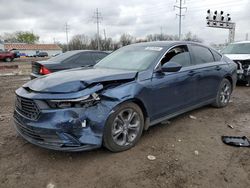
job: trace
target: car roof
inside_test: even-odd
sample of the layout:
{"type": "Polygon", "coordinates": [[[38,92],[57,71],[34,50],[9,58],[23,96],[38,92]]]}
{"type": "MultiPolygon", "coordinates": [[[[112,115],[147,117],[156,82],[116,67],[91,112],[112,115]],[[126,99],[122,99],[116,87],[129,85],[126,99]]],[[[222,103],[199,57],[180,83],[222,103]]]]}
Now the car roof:
{"type": "Polygon", "coordinates": [[[154,41],[152,42],[145,42],[133,44],[132,45],[142,46],[146,46],[161,47],[169,47],[175,45],[191,44],[195,44],[205,46],[207,46],[201,43],[189,41],[154,41]]]}
{"type": "Polygon", "coordinates": [[[97,50],[72,50],[70,51],[66,51],[69,52],[73,52],[77,53],[84,52],[97,52],[104,53],[108,53],[108,52],[97,50]]]}

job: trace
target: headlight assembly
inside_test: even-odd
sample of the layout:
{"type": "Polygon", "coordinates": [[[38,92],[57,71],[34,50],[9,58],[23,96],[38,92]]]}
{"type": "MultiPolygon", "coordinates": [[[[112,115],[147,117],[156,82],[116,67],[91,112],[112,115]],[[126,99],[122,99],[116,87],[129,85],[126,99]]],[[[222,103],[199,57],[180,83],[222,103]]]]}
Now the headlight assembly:
{"type": "Polygon", "coordinates": [[[98,94],[94,93],[93,94],[78,98],[72,99],[61,99],[49,100],[47,101],[50,107],[55,108],[69,108],[88,107],[93,105],[100,100],[98,94]]]}

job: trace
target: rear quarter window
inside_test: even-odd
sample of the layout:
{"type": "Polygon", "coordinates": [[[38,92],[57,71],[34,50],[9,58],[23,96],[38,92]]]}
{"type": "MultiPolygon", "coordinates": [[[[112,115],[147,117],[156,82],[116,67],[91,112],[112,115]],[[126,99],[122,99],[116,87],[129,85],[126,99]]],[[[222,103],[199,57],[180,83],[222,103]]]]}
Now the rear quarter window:
{"type": "Polygon", "coordinates": [[[213,50],[211,50],[213,54],[215,61],[220,61],[222,57],[222,55],[221,55],[217,52],[213,50]]]}

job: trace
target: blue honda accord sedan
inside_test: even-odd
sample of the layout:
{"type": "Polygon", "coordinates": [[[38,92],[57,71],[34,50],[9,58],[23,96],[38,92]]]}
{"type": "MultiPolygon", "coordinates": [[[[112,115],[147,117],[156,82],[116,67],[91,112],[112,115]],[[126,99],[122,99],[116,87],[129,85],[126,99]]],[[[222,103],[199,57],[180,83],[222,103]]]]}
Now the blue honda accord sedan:
{"type": "Polygon", "coordinates": [[[114,152],[124,151],[134,146],[140,138],[143,131],[156,124],[178,115],[205,105],[211,105],[219,108],[227,106],[236,83],[236,64],[216,51],[198,43],[165,41],[167,42],[152,42],[135,44],[124,47],[107,56],[92,68],[87,69],[79,68],[55,73],[30,81],[17,90],[14,117],[15,127],[18,133],[29,142],[42,147],[56,150],[71,151],[78,151],[87,150],[104,146],[114,152]]]}

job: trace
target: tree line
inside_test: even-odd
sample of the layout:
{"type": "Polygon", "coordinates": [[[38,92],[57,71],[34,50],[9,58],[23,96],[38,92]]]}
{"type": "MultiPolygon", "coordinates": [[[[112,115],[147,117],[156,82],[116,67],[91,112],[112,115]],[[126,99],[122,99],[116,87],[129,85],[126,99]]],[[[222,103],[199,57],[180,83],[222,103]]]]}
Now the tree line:
{"type": "MultiPolygon", "coordinates": [[[[119,40],[115,40],[111,37],[107,38],[99,37],[99,39],[100,49],[104,51],[112,51],[124,46],[134,43],[144,42],[157,41],[164,41],[168,40],[169,41],[178,40],[178,36],[176,35],[162,34],[151,34],[147,35],[144,39],[137,38],[129,34],[125,33],[120,36],[119,40]]],[[[97,42],[97,36],[95,35],[94,37],[90,37],[84,34],[75,34],[70,40],[68,44],[57,42],[55,43],[57,44],[64,50],[62,51],[73,50],[80,50],[85,49],[94,50],[98,49],[97,42]]],[[[11,43],[25,43],[32,44],[39,43],[39,36],[31,32],[25,31],[17,31],[19,32],[10,33],[6,33],[2,36],[0,36],[0,40],[1,38],[4,42],[11,43]]],[[[196,35],[189,32],[184,35],[182,40],[189,41],[202,42],[202,39],[201,39],[196,35]]]]}

